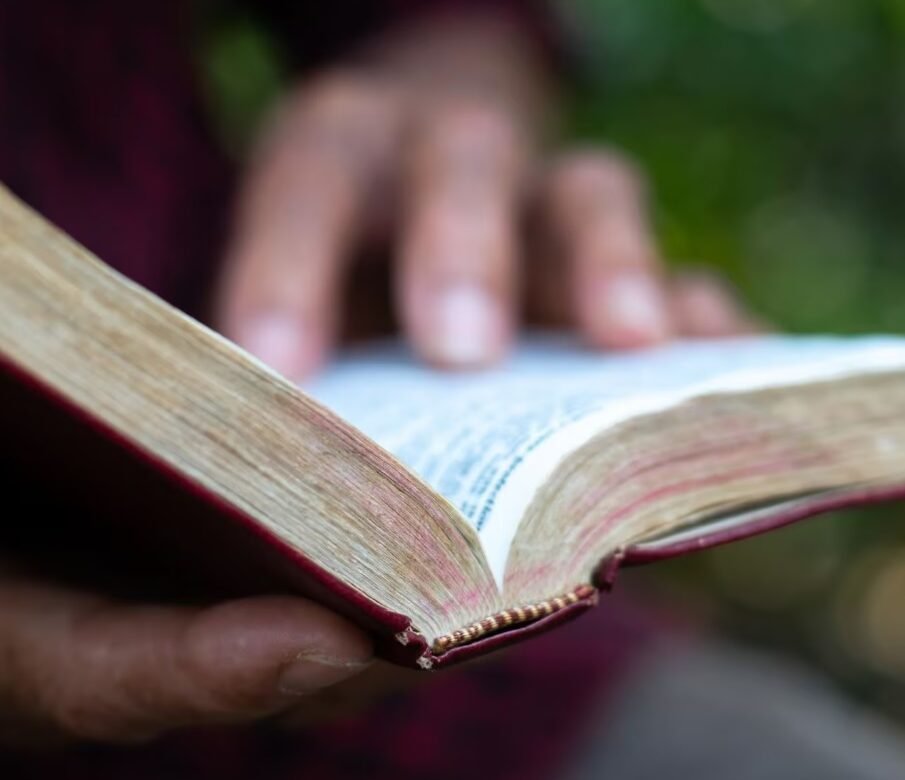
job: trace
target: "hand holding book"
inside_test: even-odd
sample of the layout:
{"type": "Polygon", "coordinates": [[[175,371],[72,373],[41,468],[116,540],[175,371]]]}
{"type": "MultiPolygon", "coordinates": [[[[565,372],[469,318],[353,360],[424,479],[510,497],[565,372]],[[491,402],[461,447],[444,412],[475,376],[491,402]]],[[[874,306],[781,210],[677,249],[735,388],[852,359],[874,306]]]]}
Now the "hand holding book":
{"type": "MultiPolygon", "coordinates": [[[[750,330],[750,321],[716,282],[700,275],[665,281],[644,215],[641,188],[636,172],[616,155],[599,152],[574,153],[553,164],[537,201],[544,218],[543,254],[528,250],[515,228],[530,172],[532,135],[522,112],[508,100],[464,99],[456,88],[446,98],[405,80],[388,89],[386,80],[328,78],[291,102],[248,180],[218,309],[223,330],[295,379],[322,362],[338,330],[340,276],[356,241],[368,233],[374,187],[389,172],[399,191],[397,285],[404,331],[421,356],[440,365],[469,367],[501,357],[514,335],[517,277],[524,276],[533,322],[578,326],[589,343],[616,348],[650,345],[677,336],[721,336],[750,330]],[[401,153],[399,128],[410,123],[422,129],[406,160],[401,153]],[[334,136],[376,149],[377,158],[333,148],[334,136]],[[286,219],[287,203],[316,209],[311,213],[286,219]]],[[[242,720],[290,708],[305,694],[361,671],[373,653],[369,632],[300,596],[254,596],[203,607],[134,605],[7,568],[0,579],[0,639],[3,657],[14,661],[0,666],[0,725],[9,740],[66,737],[137,739],[183,724],[242,720]]],[[[56,332],[52,315],[38,312],[37,338],[17,339],[36,309],[23,306],[14,284],[25,278],[13,266],[22,247],[78,266],[77,252],[24,215],[4,194],[3,281],[9,283],[2,354],[21,368],[25,355],[50,357],[38,378],[54,386],[67,366],[40,337],[56,332]]],[[[500,622],[556,608],[556,599],[584,597],[572,588],[504,604],[488,593],[489,609],[448,625],[446,636],[498,614],[500,622]]],[[[95,331],[89,323],[69,341],[82,366],[91,362],[89,342],[110,326],[95,356],[102,363],[132,338],[132,324],[115,316],[95,331]]],[[[63,301],[64,319],[95,295],[132,296],[119,280],[112,286],[62,286],[44,302],[63,301]]],[[[518,82],[525,52],[509,38],[498,50],[517,63],[498,63],[504,85],[518,82]]],[[[146,364],[134,354],[130,361],[142,372],[164,370],[167,360],[159,353],[146,364]]],[[[494,575],[501,577],[513,528],[498,542],[494,575]]],[[[415,560],[400,576],[429,581],[436,573],[415,560]]],[[[371,512],[406,514],[404,502],[386,496],[371,512]]],[[[339,452],[350,444],[335,431],[324,452],[339,452]]],[[[90,406],[101,385],[85,377],[90,392],[78,402],[90,406]]],[[[312,441],[320,441],[331,423],[308,430],[312,441]]],[[[420,509],[433,499],[409,479],[407,487],[422,494],[420,509]]],[[[121,410],[126,418],[141,419],[140,405],[121,410]]],[[[398,467],[382,459],[382,470],[397,468],[399,485],[407,479],[398,467]]],[[[63,392],[71,401],[79,393],[74,384],[63,392]]],[[[3,432],[23,433],[14,420],[3,432]]],[[[217,349],[206,342],[202,348],[210,357],[217,349]]]]}
{"type": "Polygon", "coordinates": [[[140,741],[182,724],[241,722],[301,707],[312,718],[317,712],[316,691],[362,671],[371,663],[371,642],[366,634],[328,610],[302,598],[267,596],[229,601],[204,608],[173,604],[137,605],[70,588],[6,567],[0,569],[0,639],[5,663],[0,668],[0,741],[30,744],[85,739],[111,741],[140,741]]]}
{"type": "MultiPolygon", "coordinates": [[[[317,698],[307,694],[363,670],[372,656],[371,638],[358,627],[330,611],[301,597],[259,596],[200,607],[161,604],[137,606],[92,592],[68,588],[30,572],[5,568],[0,576],[0,622],[4,656],[14,660],[0,669],[0,736],[8,740],[27,741],[77,737],[110,740],[137,739],[183,724],[243,720],[293,708],[304,694],[301,710],[306,720],[317,714],[317,698]]],[[[3,351],[6,361],[19,346],[35,356],[49,345],[18,337],[30,331],[19,316],[27,316],[15,287],[24,279],[13,255],[29,249],[52,256],[59,249],[65,264],[84,261],[19,206],[3,194],[3,279],[12,283],[3,330],[3,351]]],[[[4,410],[10,413],[3,430],[13,478],[24,452],[12,444],[20,434],[30,440],[37,431],[32,421],[45,418],[43,412],[28,415],[29,401],[8,388],[4,410]]],[[[119,334],[99,343],[101,360],[127,338],[130,326],[108,321],[119,334]]],[[[66,471],[72,464],[68,457],[48,468],[36,467],[49,483],[57,470],[66,471]]],[[[68,351],[84,367],[92,350],[85,342],[68,351]]],[[[326,377],[323,392],[343,385],[343,369],[326,377]]],[[[46,319],[31,335],[52,334],[56,328],[46,319]]],[[[68,297],[63,309],[79,316],[81,303],[68,297]]],[[[46,423],[55,436],[66,425],[55,426],[53,412],[46,423]]],[[[133,294],[116,279],[114,296],[133,294]]],[[[89,284],[81,290],[91,296],[104,293],[89,284]]],[[[47,354],[57,370],[68,373],[64,364],[47,354]]],[[[143,374],[149,367],[133,355],[134,364],[143,374]]],[[[146,496],[137,491],[141,501],[157,492],[157,485],[146,496]]],[[[351,385],[360,385],[358,378],[347,377],[351,385]]],[[[91,306],[84,314],[102,314],[91,306]]],[[[358,684],[355,697],[367,688],[358,684]]]]}
{"type": "MultiPolygon", "coordinates": [[[[141,559],[191,573],[225,574],[233,591],[302,593],[335,609],[372,635],[382,656],[403,664],[433,669],[548,628],[592,604],[623,561],[652,559],[738,537],[841,505],[902,495],[905,347],[899,339],[752,339],[679,345],[647,353],[604,358],[556,339],[524,346],[502,370],[453,377],[421,369],[396,347],[353,354],[307,387],[329,410],[244,353],[112,271],[4,192],[0,201],[0,327],[2,435],[6,477],[39,480],[42,492],[71,507],[29,527],[47,552],[68,538],[89,549],[109,535],[141,559]]],[[[15,666],[0,684],[18,726],[23,719],[112,738],[213,716],[166,685],[148,701],[154,671],[172,680],[175,664],[200,665],[245,716],[268,709],[262,697],[288,669],[310,671],[312,685],[334,679],[329,657],[346,673],[369,654],[368,642],[348,624],[306,601],[254,599],[204,609],[132,607],[19,577],[6,578],[0,609],[15,666]],[[62,687],[74,658],[108,685],[62,687]],[[131,722],[130,690],[122,680],[136,681],[142,704],[131,722]],[[74,725],[69,707],[97,716],[74,725]],[[60,653],[55,640],[82,644],[60,653]],[[227,653],[240,667],[217,667],[227,653]],[[238,633],[243,651],[230,655],[238,633]],[[286,642],[302,649],[286,657],[286,642]]]]}

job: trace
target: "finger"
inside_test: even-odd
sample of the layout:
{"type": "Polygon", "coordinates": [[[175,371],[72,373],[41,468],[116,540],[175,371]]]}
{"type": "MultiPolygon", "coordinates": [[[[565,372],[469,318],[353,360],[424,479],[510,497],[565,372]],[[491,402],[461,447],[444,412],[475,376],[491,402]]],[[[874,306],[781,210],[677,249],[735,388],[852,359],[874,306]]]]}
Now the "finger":
{"type": "Polygon", "coordinates": [[[486,365],[502,356],[512,335],[516,286],[516,228],[518,203],[526,157],[526,146],[514,124],[502,112],[481,105],[453,104],[432,112],[418,129],[410,160],[396,285],[404,329],[421,358],[446,367],[469,367],[486,365]]]}
{"type": "Polygon", "coordinates": [[[612,154],[595,151],[571,154],[554,166],[549,183],[547,204],[555,245],[564,253],[569,270],[578,324],[585,336],[596,346],[621,349],[646,346],[670,338],[674,329],[663,284],[660,264],[645,212],[640,178],[626,161],[612,154]]]}
{"type": "Polygon", "coordinates": [[[682,335],[697,338],[715,338],[737,336],[761,331],[761,327],[743,307],[724,283],[714,275],[704,272],[685,272],[676,277],[672,284],[672,307],[677,326],[682,335]]]}
{"type": "Polygon", "coordinates": [[[228,255],[225,279],[219,305],[220,323],[226,335],[295,381],[321,365],[335,337],[340,317],[340,291],[345,261],[363,233],[372,192],[389,167],[397,138],[399,111],[396,95],[380,86],[335,77],[303,93],[291,103],[277,123],[250,176],[239,205],[235,237],[228,255]]]}
{"type": "Polygon", "coordinates": [[[371,657],[370,642],[359,630],[328,611],[302,599],[286,597],[249,598],[203,609],[128,606],[47,586],[21,583],[0,588],[0,699],[0,722],[7,740],[39,734],[102,740],[138,740],[177,726],[239,721],[286,709],[307,695],[362,670],[371,657]]]}
{"type": "Polygon", "coordinates": [[[362,674],[320,691],[308,698],[301,704],[282,713],[277,720],[278,725],[290,730],[313,725],[319,722],[336,720],[342,718],[347,719],[370,709],[387,696],[404,694],[414,690],[417,685],[425,682],[425,676],[417,671],[385,663],[378,662],[371,665],[362,674]]]}

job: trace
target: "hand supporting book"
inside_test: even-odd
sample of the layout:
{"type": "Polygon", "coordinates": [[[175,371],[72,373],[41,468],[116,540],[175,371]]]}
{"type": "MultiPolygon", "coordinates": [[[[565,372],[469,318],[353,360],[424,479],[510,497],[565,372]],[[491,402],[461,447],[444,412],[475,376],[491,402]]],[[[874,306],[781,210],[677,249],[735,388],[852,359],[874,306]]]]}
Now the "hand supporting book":
{"type": "MultiPolygon", "coordinates": [[[[623,451],[622,439],[649,443],[651,432],[612,418],[610,390],[580,397],[582,353],[572,344],[529,343],[483,390],[469,381],[402,410],[390,387],[397,379],[409,400],[429,398],[427,375],[386,347],[343,357],[342,371],[359,372],[369,392],[346,409],[331,374],[305,388],[365,431],[367,438],[287,392],[273,377],[193,328],[115,279],[79,275],[80,251],[3,200],[2,270],[6,307],[0,313],[5,478],[16,496],[3,531],[25,526],[53,554],[92,550],[100,575],[120,566],[144,588],[143,560],[167,579],[186,573],[229,583],[216,605],[129,600],[63,586],[61,570],[2,570],[0,595],[0,736],[141,739],[181,724],[239,721],[295,706],[298,696],[363,668],[375,641],[398,661],[433,668],[546,628],[593,602],[623,562],[655,559],[844,503],[889,495],[870,467],[862,488],[804,490],[744,506],[747,489],[768,492],[764,473],[726,508],[709,505],[697,520],[669,491],[704,497],[708,462],[697,446],[707,441],[723,453],[738,440],[665,426],[652,438],[686,446],[676,485],[661,483],[676,461],[641,461],[654,450],[623,451]],[[375,581],[383,563],[360,532],[358,548],[327,532],[319,565],[307,558],[309,537],[288,538],[313,517],[322,528],[360,523],[390,553],[402,551],[389,583],[375,581]],[[422,617],[388,611],[419,573],[455,587],[422,617]],[[582,501],[608,523],[605,564],[551,558],[551,539],[594,560],[604,540],[566,537],[598,527],[571,514],[582,501]],[[525,369],[537,358],[568,363],[554,398],[545,382],[529,394],[525,369]],[[486,603],[477,608],[452,552],[467,546],[486,603]],[[561,503],[572,483],[555,479],[569,463],[581,474],[606,473],[607,478],[561,503]],[[275,457],[258,460],[276,426],[309,440],[310,452],[288,435],[275,457]],[[54,260],[32,280],[19,269],[21,247],[54,260]],[[594,451],[593,440],[606,435],[620,439],[614,455],[594,451]],[[424,516],[430,531],[404,549],[424,516]],[[233,393],[209,394],[204,374],[233,393]],[[657,533],[657,523],[681,517],[680,527],[657,533]],[[357,458],[370,466],[344,484],[357,458]],[[375,406],[399,423],[388,432],[375,406]],[[97,305],[102,326],[82,312],[97,305]],[[310,599],[346,612],[359,626],[310,599]]],[[[471,23],[415,28],[369,58],[369,67],[312,78],[292,95],[249,168],[217,307],[216,327],[292,379],[302,379],[337,345],[339,331],[362,307],[339,281],[382,227],[384,202],[393,216],[395,313],[418,355],[443,366],[482,366],[512,347],[522,307],[530,321],[575,328],[589,344],[617,349],[663,343],[676,335],[713,337],[751,328],[749,320],[713,278],[669,273],[659,263],[637,170],[617,153],[597,148],[538,161],[533,108],[539,57],[515,25],[497,25],[480,13],[471,23]],[[416,77],[449,55],[443,87],[416,77]],[[530,241],[516,227],[530,190],[532,211],[530,241]],[[472,77],[477,64],[494,82],[472,77]]],[[[58,58],[45,46],[42,8],[17,17],[39,20],[38,35],[18,36],[40,49],[2,90],[11,122],[4,155],[21,192],[62,217],[72,230],[119,248],[109,256],[130,274],[149,267],[163,285],[203,268],[204,212],[212,154],[177,122],[132,129],[102,103],[103,59],[58,58]],[[114,118],[115,138],[88,145],[105,158],[127,160],[135,182],[95,169],[72,130],[99,127],[114,118]],[[199,165],[158,167],[168,142],[199,165]],[[132,197],[153,183],[154,198],[132,197]]],[[[136,87],[166,113],[179,89],[171,70],[155,85],[156,54],[149,69],[109,75],[108,107],[136,87]]],[[[649,385],[626,391],[642,416],[694,403],[706,388],[694,384],[670,398],[649,385]]],[[[777,465],[789,468],[781,437],[766,437],[777,465]]],[[[374,282],[369,271],[349,273],[351,291],[374,282]]],[[[728,460],[749,469],[753,448],[728,460]]],[[[152,105],[129,98],[144,122],[152,105]]],[[[874,447],[897,448],[884,430],[874,447]]],[[[718,409],[721,424],[737,409],[718,409]]]]}

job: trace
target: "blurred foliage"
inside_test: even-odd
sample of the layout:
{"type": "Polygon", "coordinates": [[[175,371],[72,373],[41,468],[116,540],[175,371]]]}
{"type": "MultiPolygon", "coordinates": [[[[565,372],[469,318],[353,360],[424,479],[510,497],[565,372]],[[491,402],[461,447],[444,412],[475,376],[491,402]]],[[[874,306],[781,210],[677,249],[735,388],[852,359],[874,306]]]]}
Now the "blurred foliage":
{"type": "MultiPolygon", "coordinates": [[[[614,144],[632,153],[649,173],[662,244],[670,259],[717,267],[736,283],[752,307],[779,328],[799,332],[905,331],[905,221],[899,213],[905,201],[905,1],[887,0],[560,0],[554,4],[579,57],[579,73],[568,100],[567,133],[574,138],[614,144]]],[[[730,547],[656,567],[657,578],[712,614],[728,631],[747,640],[784,649],[831,672],[857,694],[905,720],[905,520],[901,508],[837,514],[730,547]]],[[[246,18],[222,19],[204,36],[201,63],[227,143],[239,149],[286,80],[280,61],[267,37],[246,18]]]]}
{"type": "MultiPolygon", "coordinates": [[[[570,99],[570,125],[576,137],[613,144],[634,154],[650,176],[661,240],[668,257],[718,268],[735,282],[753,308],[781,329],[802,332],[905,331],[905,63],[905,3],[900,0],[643,0],[563,0],[557,7],[582,57],[583,80],[570,99]]],[[[905,721],[905,511],[894,508],[841,513],[657,568],[657,578],[670,589],[679,588],[734,635],[790,652],[829,671],[853,691],[905,721]]]]}
{"type": "Polygon", "coordinates": [[[774,0],[766,4],[731,0],[568,0],[559,5],[580,36],[578,50],[584,52],[587,80],[572,104],[573,126],[582,137],[606,140],[632,152],[648,170],[657,198],[661,236],[668,254],[676,259],[718,265],[741,287],[755,308],[785,328],[797,331],[905,330],[905,271],[902,267],[904,228],[900,213],[905,194],[905,5],[899,0],[774,0]]]}
{"type": "Polygon", "coordinates": [[[208,108],[224,148],[237,158],[247,148],[267,111],[272,107],[286,85],[288,75],[279,50],[266,30],[254,22],[253,18],[228,5],[225,9],[215,5],[216,12],[208,9],[200,21],[197,61],[204,85],[208,108]]]}

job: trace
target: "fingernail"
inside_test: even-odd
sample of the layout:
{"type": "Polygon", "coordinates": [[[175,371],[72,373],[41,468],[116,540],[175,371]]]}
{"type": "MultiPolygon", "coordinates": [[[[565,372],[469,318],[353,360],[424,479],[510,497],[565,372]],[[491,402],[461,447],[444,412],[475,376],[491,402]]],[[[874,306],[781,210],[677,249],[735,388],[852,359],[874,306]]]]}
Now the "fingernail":
{"type": "Polygon", "coordinates": [[[297,318],[283,314],[276,313],[259,315],[244,325],[239,336],[239,343],[246,349],[276,371],[293,380],[299,380],[310,368],[311,359],[306,345],[303,327],[297,318]]]}
{"type": "Polygon", "coordinates": [[[281,694],[296,696],[306,695],[339,682],[361,671],[371,664],[371,660],[341,659],[304,653],[296,657],[283,671],[278,680],[278,689],[281,694]]]}
{"type": "Polygon", "coordinates": [[[471,366],[484,364],[492,360],[498,349],[503,327],[502,316],[498,302],[484,289],[475,285],[458,285],[443,291],[439,294],[432,315],[431,339],[434,352],[440,361],[456,366],[471,366]]]}
{"type": "Polygon", "coordinates": [[[615,327],[645,341],[660,341],[668,336],[670,327],[664,298],[661,291],[653,279],[641,273],[626,273],[610,278],[603,287],[601,299],[598,304],[604,311],[605,316],[615,327]]]}

